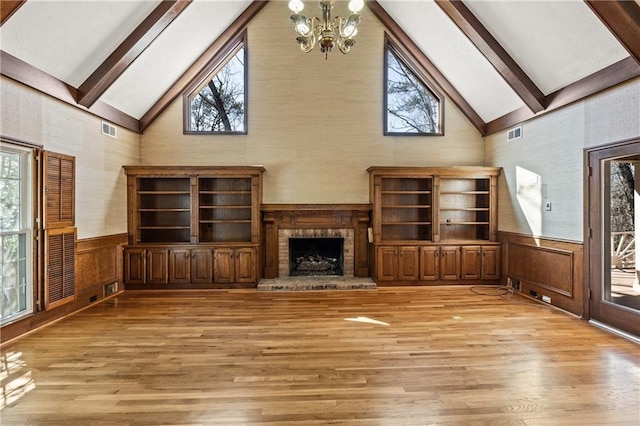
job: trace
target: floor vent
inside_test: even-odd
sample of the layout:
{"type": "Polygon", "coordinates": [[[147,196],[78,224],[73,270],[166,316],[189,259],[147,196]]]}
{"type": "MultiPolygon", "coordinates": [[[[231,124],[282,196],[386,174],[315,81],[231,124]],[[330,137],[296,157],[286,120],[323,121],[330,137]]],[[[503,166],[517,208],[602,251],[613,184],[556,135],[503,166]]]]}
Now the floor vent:
{"type": "Polygon", "coordinates": [[[118,282],[112,282],[114,283],[106,284],[104,287],[104,293],[103,297],[106,297],[115,293],[118,291],[118,282]]]}

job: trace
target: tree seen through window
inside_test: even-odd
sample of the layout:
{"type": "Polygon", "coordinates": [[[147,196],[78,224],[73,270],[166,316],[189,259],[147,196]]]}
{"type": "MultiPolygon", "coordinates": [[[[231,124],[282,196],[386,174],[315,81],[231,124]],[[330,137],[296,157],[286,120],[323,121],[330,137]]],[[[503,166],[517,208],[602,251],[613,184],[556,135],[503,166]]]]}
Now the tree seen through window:
{"type": "Polygon", "coordinates": [[[395,53],[387,44],[386,53],[386,79],[385,83],[386,109],[385,134],[442,134],[441,123],[441,101],[409,68],[395,53]]]}
{"type": "Polygon", "coordinates": [[[189,98],[190,106],[190,131],[197,132],[246,133],[245,107],[246,103],[245,78],[245,49],[242,45],[219,70],[207,82],[197,93],[193,93],[189,98]]]}

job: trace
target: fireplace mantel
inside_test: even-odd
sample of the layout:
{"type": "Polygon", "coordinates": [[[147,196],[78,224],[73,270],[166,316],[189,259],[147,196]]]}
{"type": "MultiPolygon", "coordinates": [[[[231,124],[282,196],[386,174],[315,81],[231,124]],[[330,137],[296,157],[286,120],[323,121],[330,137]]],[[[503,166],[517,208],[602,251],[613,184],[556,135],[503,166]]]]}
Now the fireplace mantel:
{"type": "Polygon", "coordinates": [[[354,242],[354,267],[353,275],[357,277],[369,277],[368,230],[370,223],[371,204],[264,204],[261,206],[262,216],[263,234],[265,239],[264,250],[264,278],[275,278],[279,276],[279,230],[305,230],[348,229],[353,230],[354,242]]]}

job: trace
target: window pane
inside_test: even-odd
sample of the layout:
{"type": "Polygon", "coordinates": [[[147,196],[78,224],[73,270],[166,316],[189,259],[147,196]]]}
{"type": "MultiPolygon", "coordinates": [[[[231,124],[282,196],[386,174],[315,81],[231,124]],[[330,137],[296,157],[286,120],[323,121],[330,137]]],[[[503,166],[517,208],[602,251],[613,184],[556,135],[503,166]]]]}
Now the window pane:
{"type": "Polygon", "coordinates": [[[29,163],[31,150],[26,150],[7,148],[3,145],[0,154],[0,229],[3,233],[0,237],[0,311],[2,323],[15,319],[29,313],[32,309],[32,286],[31,273],[32,257],[30,240],[32,221],[29,191],[29,185],[31,169],[29,163]]]}
{"type": "Polygon", "coordinates": [[[197,132],[245,132],[245,50],[243,46],[231,58],[198,93],[189,96],[190,108],[190,130],[197,132]]]}
{"type": "Polygon", "coordinates": [[[426,134],[437,134],[441,133],[439,122],[440,118],[440,101],[410,70],[391,50],[387,48],[386,115],[386,133],[426,134]]]}

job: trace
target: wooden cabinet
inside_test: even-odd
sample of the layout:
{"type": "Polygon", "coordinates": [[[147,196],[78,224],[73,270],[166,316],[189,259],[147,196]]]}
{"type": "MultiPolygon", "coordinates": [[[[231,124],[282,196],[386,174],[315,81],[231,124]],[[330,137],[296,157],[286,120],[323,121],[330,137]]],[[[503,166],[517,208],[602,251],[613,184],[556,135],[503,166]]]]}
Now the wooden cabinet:
{"type": "Polygon", "coordinates": [[[234,282],[243,283],[248,283],[255,282],[257,278],[257,261],[256,263],[257,252],[255,248],[239,248],[235,249],[227,248],[214,249],[213,257],[214,261],[214,282],[219,283],[230,283],[234,282]]]}
{"type": "Polygon", "coordinates": [[[439,248],[440,252],[440,269],[441,273],[440,278],[446,281],[455,281],[460,279],[460,248],[457,246],[443,246],[439,248]]]}
{"type": "Polygon", "coordinates": [[[198,249],[190,249],[178,248],[169,250],[169,283],[186,284],[192,283],[203,284],[212,282],[212,249],[208,248],[198,249]]]}
{"type": "Polygon", "coordinates": [[[124,166],[127,177],[128,221],[128,247],[125,253],[125,284],[168,284],[168,288],[202,287],[213,283],[255,283],[258,279],[258,248],[261,243],[260,205],[262,200],[262,167],[176,167],[124,166]]]}
{"type": "Polygon", "coordinates": [[[501,169],[492,167],[372,167],[368,169],[370,176],[370,199],[373,206],[372,233],[375,256],[374,277],[378,282],[411,283],[415,281],[434,284],[441,283],[498,283],[500,279],[500,246],[496,241],[497,231],[497,180],[501,169]]]}
{"type": "Polygon", "coordinates": [[[397,247],[391,246],[379,246],[376,253],[377,263],[379,267],[377,277],[378,281],[416,281],[419,277],[420,256],[419,247],[413,246],[409,246],[405,247],[401,246],[397,247]]]}
{"type": "Polygon", "coordinates": [[[124,282],[131,284],[144,284],[146,281],[146,250],[142,248],[126,248],[124,251],[124,260],[123,264],[124,274],[124,282]]]}
{"type": "Polygon", "coordinates": [[[482,271],[481,262],[481,246],[462,246],[460,249],[461,253],[460,274],[460,278],[463,280],[477,280],[481,278],[481,269],[482,271]]]}
{"type": "Polygon", "coordinates": [[[439,279],[440,273],[440,248],[436,246],[422,246],[420,249],[420,280],[425,281],[435,281],[439,279]]]}
{"type": "Polygon", "coordinates": [[[501,276],[501,250],[499,245],[492,246],[482,246],[482,267],[481,278],[484,280],[499,280],[501,276]]]}

